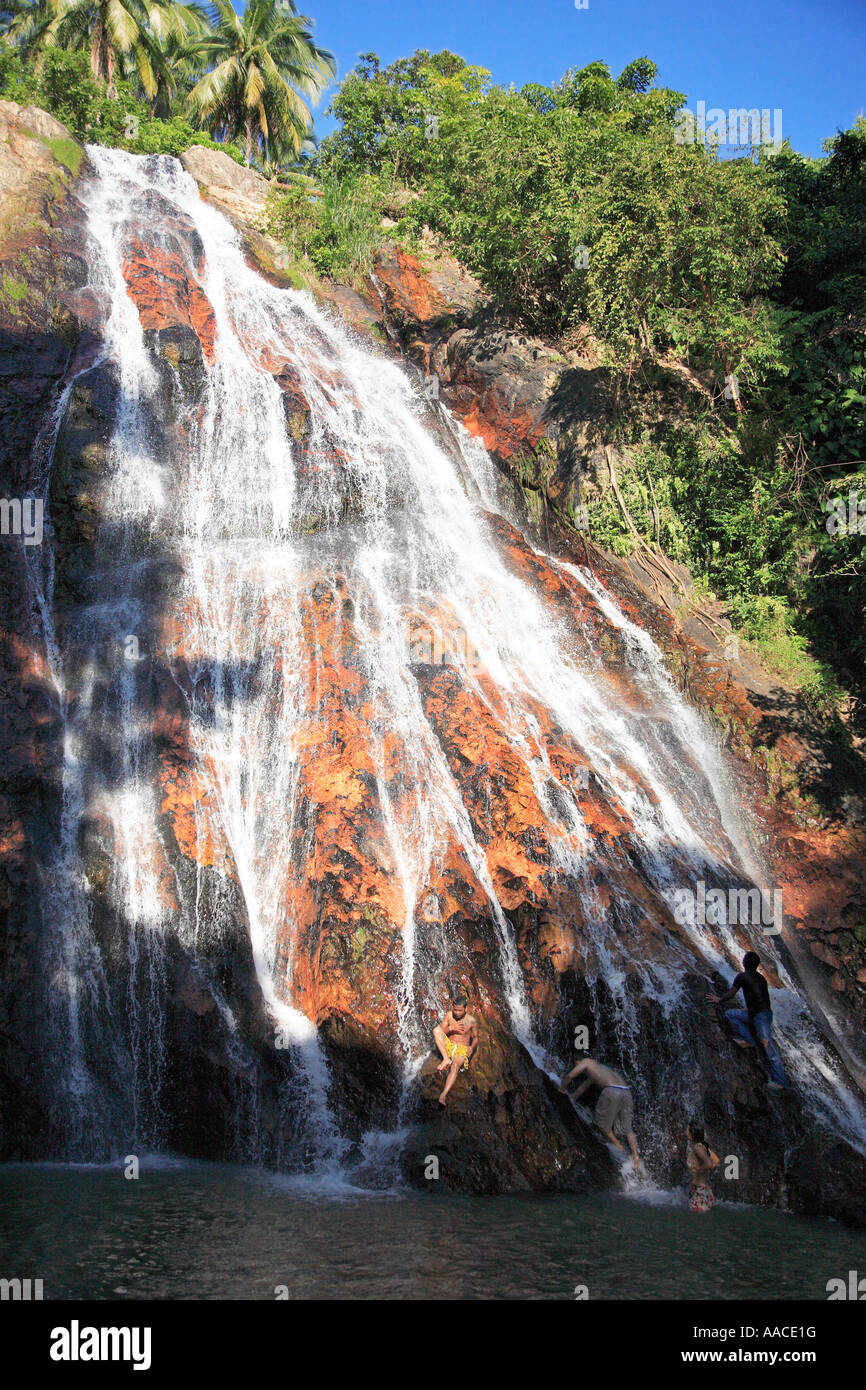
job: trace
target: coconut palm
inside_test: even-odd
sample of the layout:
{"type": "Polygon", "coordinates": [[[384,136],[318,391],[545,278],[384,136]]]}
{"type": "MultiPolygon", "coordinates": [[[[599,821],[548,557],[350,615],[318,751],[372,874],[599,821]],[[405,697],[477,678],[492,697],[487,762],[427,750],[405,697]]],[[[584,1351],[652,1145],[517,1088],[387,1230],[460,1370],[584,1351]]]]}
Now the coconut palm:
{"type": "Polygon", "coordinates": [[[233,139],[244,136],[248,165],[259,149],[270,160],[296,156],[311,133],[312,117],[303,97],[316,101],[335,72],[334,56],[314,43],[310,30],[312,20],[298,14],[292,0],[251,0],[242,17],[238,16],[229,0],[213,0],[211,18],[212,32],[192,41],[185,50],[189,58],[204,62],[209,69],[188,94],[187,107],[193,119],[216,136],[233,139]]]}
{"type": "MultiPolygon", "coordinates": [[[[152,103],[153,115],[168,118],[182,104],[197,80],[203,75],[205,65],[188,57],[187,48],[192,40],[209,32],[209,22],[204,7],[184,1],[181,6],[187,12],[181,24],[159,39],[159,48],[163,63],[159,76],[159,89],[152,103]]],[[[134,77],[132,65],[128,58],[124,67],[124,77],[134,77]]]]}
{"type": "Polygon", "coordinates": [[[20,17],[30,11],[32,7],[33,0],[0,0],[0,36],[9,36],[13,26],[20,17]]]}
{"type": "Polygon", "coordinates": [[[6,35],[26,55],[37,54],[52,46],[68,49],[89,48],[91,70],[95,78],[111,86],[117,76],[130,75],[137,79],[147,97],[154,98],[161,84],[172,84],[163,48],[171,40],[180,40],[185,44],[205,30],[208,22],[200,6],[171,0],[12,0],[13,16],[6,35]]]}
{"type": "Polygon", "coordinates": [[[23,7],[20,0],[0,0],[0,37],[5,36],[12,24],[18,12],[23,7]]]}

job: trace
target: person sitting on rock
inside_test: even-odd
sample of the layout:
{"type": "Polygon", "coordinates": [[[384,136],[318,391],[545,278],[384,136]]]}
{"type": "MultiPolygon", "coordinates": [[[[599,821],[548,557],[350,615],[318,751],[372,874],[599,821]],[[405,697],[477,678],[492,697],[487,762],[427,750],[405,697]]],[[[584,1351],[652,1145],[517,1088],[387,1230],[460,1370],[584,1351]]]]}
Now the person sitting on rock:
{"type": "Polygon", "coordinates": [[[571,1081],[581,1075],[586,1077],[573,1096],[578,1099],[589,1086],[595,1085],[601,1088],[594,1112],[594,1123],[617,1149],[625,1152],[625,1146],[617,1137],[617,1133],[626,1141],[631,1151],[634,1169],[638,1171],[640,1158],[636,1137],[632,1129],[633,1115],[633,1100],[630,1088],[617,1072],[587,1056],[579,1062],[562,1080],[559,1089],[565,1094],[571,1081]]]}
{"type": "Polygon", "coordinates": [[[755,1036],[762,1042],[772,1074],[768,1087],[777,1091],[788,1088],[780,1057],[772,1036],[772,1012],[767,981],[758,970],[760,959],[756,952],[749,950],[742,959],[743,971],[737,975],[728,991],[720,997],[710,994],[710,1001],[725,1007],[742,988],[747,1009],[726,1009],[726,1016],[734,1034],[734,1041],[742,1048],[755,1047],[755,1036]]]}
{"type": "Polygon", "coordinates": [[[447,1070],[448,1074],[438,1102],[444,1106],[460,1070],[468,1070],[470,1061],[478,1046],[478,1030],[476,1017],[467,1012],[467,999],[459,994],[452,1001],[441,1022],[434,1030],[434,1040],[443,1059],[437,1069],[437,1074],[447,1070]]]}

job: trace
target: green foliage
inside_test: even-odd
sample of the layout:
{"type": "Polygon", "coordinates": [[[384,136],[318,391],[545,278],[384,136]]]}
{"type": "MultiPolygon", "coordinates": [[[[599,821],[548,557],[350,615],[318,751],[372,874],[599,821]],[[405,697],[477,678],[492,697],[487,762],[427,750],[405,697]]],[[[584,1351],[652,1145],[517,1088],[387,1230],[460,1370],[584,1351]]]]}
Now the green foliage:
{"type": "Polygon", "coordinates": [[[0,286],[0,296],[14,304],[26,299],[28,292],[26,283],[4,274],[0,286]]]}
{"type": "Polygon", "coordinates": [[[420,49],[411,58],[400,60],[382,71],[376,54],[363,54],[356,69],[346,78],[328,111],[342,122],[341,129],[322,141],[316,162],[323,176],[343,177],[347,174],[392,170],[394,177],[409,181],[422,177],[430,168],[441,133],[442,119],[459,117],[483,99],[491,77],[486,70],[471,66],[447,50],[434,55],[420,49]]]}
{"type": "MultiPolygon", "coordinates": [[[[524,329],[551,339],[588,325],[611,374],[614,406],[603,430],[630,450],[631,464],[618,479],[626,505],[641,535],[684,564],[728,604],[742,630],[821,703],[837,678],[861,694],[861,721],[866,721],[866,583],[861,534],[828,533],[824,503],[836,494],[866,499],[866,481],[859,472],[866,438],[866,268],[861,250],[866,211],[866,119],[831,139],[824,160],[803,159],[790,149],[723,160],[710,146],[677,144],[673,126],[683,95],[655,85],[655,64],[639,57],[615,77],[602,61],[568,71],[556,85],[505,90],[452,54],[421,51],[382,70],[375,54],[365,54],[331,106],[342,126],[321,145],[316,161],[320,174],[356,196],[350,175],[389,175],[412,191],[400,230],[416,235],[429,225],[482,282],[502,315],[524,329]],[[659,374],[674,360],[688,365],[710,389],[705,402],[684,421],[659,394],[659,374]],[[742,408],[721,394],[728,374],[737,376],[742,408]]],[[[629,553],[635,542],[614,495],[605,491],[590,498],[592,536],[619,554],[629,553]]]]}
{"type": "Polygon", "coordinates": [[[768,174],[749,161],[717,162],[700,147],[673,144],[664,126],[635,139],[633,133],[617,134],[594,173],[591,189],[582,197],[584,238],[591,252],[576,310],[609,345],[612,360],[626,365],[671,348],[679,358],[698,366],[715,366],[721,376],[736,372],[743,388],[779,361],[770,311],[760,297],[778,277],[782,257],[779,244],[765,234],[765,222],[776,207],[776,193],[768,174]]]}
{"type": "Polygon", "coordinates": [[[728,614],[735,628],[756,650],[768,666],[802,694],[815,713],[823,718],[833,718],[844,698],[844,692],[830,664],[815,658],[809,651],[807,638],[797,630],[797,616],[786,602],[776,597],[747,595],[734,597],[728,605],[728,614]]]}
{"type": "Polygon", "coordinates": [[[383,212],[388,203],[391,187],[390,181],[374,175],[361,175],[324,179],[319,189],[311,190],[309,183],[300,183],[271,195],[270,224],[272,233],[285,244],[292,258],[306,257],[317,273],[349,282],[359,281],[369,272],[375,251],[385,240],[381,225],[383,212]]]}
{"type": "MultiPolygon", "coordinates": [[[[217,149],[227,154],[238,164],[244,164],[244,152],[234,143],[216,141],[197,129],[182,117],[176,116],[166,119],[141,117],[137,136],[127,138],[124,133],[129,127],[125,124],[123,130],[116,133],[109,143],[120,145],[133,153],[146,154],[162,154],[178,156],[195,144],[208,148],[217,149]]],[[[90,138],[106,144],[101,129],[91,133],[90,138]]]]}
{"type": "MultiPolygon", "coordinates": [[[[24,63],[17,51],[0,49],[0,96],[23,104],[32,103],[49,112],[65,125],[77,140],[125,148],[134,153],[180,155],[193,144],[222,149],[239,163],[243,163],[243,154],[235,145],[224,143],[219,145],[180,116],[161,119],[152,116],[149,105],[137,96],[131,83],[120,81],[115,86],[116,95],[108,96],[104,85],[92,76],[87,54],[54,48],[46,53],[37,71],[24,63]]],[[[49,142],[59,160],[76,174],[80,157],[70,142],[49,142]]]]}
{"type": "Polygon", "coordinates": [[[796,573],[802,628],[823,660],[831,665],[845,685],[859,692],[861,722],[866,681],[866,567],[863,562],[866,537],[856,528],[833,529],[825,509],[832,498],[861,500],[866,501],[866,338],[866,263],[863,256],[863,227],[866,222],[866,120],[860,116],[853,127],[826,142],[827,159],[805,160],[788,151],[775,162],[787,209],[785,274],[776,301],[785,368],[771,376],[758,404],[772,422],[782,462],[790,477],[799,553],[805,556],[796,573]]]}
{"type": "Polygon", "coordinates": [[[73,139],[60,137],[45,140],[56,160],[64,166],[75,178],[78,174],[84,157],[80,146],[73,139]]]}
{"type": "Polygon", "coordinates": [[[210,19],[198,4],[154,0],[15,0],[0,48],[0,94],[23,105],[32,100],[67,125],[76,138],[125,148],[137,153],[180,154],[193,143],[222,149],[239,162],[245,161],[234,142],[235,134],[244,135],[247,161],[259,147],[267,153],[294,157],[310,131],[309,111],[297,91],[315,96],[333,70],[332,57],[313,43],[307,28],[310,22],[297,15],[289,0],[278,10],[276,0],[253,0],[240,20],[227,0],[216,0],[210,19]],[[251,107],[239,94],[238,71],[255,99],[251,107]],[[219,63],[218,71],[205,73],[205,65],[219,63]]]}
{"type": "Polygon", "coordinates": [[[109,104],[104,88],[92,75],[87,55],[82,52],[69,52],[58,48],[48,51],[38,70],[34,98],[37,104],[47,110],[66,126],[77,139],[89,138],[89,128],[103,123],[104,109],[109,104]]]}
{"type": "Polygon", "coordinates": [[[306,183],[299,183],[283,191],[272,192],[269,199],[269,231],[284,244],[294,261],[309,255],[312,238],[317,228],[319,219],[316,197],[306,183]]]}
{"type": "Polygon", "coordinates": [[[431,56],[424,50],[381,71],[376,56],[368,53],[343,85],[331,109],[343,127],[321,145],[317,165],[324,172],[389,170],[422,194],[408,214],[416,227],[426,224],[441,232],[514,320],[538,333],[558,334],[575,321],[587,321],[619,363],[668,346],[705,362],[725,353],[724,374],[758,375],[777,361],[774,327],[757,296],[778,277],[782,252],[764,230],[779,201],[771,171],[747,161],[721,165],[704,149],[673,142],[673,118],[680,96],[651,86],[656,67],[645,57],[629,64],[616,81],[602,62],[569,73],[553,88],[530,86],[517,93],[489,86],[489,74],[447,53],[431,56]],[[586,269],[575,259],[578,245],[589,249],[586,269]]]}
{"type": "Polygon", "coordinates": [[[30,66],[25,64],[19,52],[0,41],[0,95],[5,99],[23,105],[29,104],[33,100],[36,84],[35,74],[30,66]]]}

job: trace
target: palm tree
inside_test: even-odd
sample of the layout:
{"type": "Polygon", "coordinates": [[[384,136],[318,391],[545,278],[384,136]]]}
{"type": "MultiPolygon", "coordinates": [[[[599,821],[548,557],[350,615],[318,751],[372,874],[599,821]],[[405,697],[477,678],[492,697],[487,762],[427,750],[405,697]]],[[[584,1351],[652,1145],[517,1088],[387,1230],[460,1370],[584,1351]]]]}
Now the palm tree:
{"type": "MultiPolygon", "coordinates": [[[[159,49],[163,61],[156,98],[151,101],[152,112],[155,116],[166,118],[179,111],[191,89],[204,72],[204,65],[188,56],[187,49],[191,41],[208,33],[210,26],[205,9],[197,4],[181,0],[181,7],[185,12],[182,23],[159,39],[159,49]]],[[[134,76],[128,59],[123,70],[126,77],[134,76]]]]}
{"type": "Polygon", "coordinates": [[[22,0],[0,0],[0,37],[6,36],[17,15],[23,7],[22,0]]]}
{"type": "Polygon", "coordinates": [[[11,32],[16,22],[21,16],[31,12],[33,0],[0,0],[0,36],[7,38],[11,44],[11,32]]]}
{"type": "Polygon", "coordinates": [[[188,110],[201,126],[226,139],[245,138],[247,165],[259,148],[268,160],[296,156],[311,132],[313,118],[302,96],[316,101],[336,69],[333,55],[315,44],[310,31],[312,20],[297,14],[293,0],[251,0],[242,18],[238,16],[229,0],[212,0],[212,32],[191,42],[185,50],[188,57],[206,62],[208,70],[188,94],[188,110]]]}
{"type": "Polygon", "coordinates": [[[206,28],[207,21],[201,6],[170,0],[11,0],[14,14],[6,35],[27,56],[54,46],[67,49],[89,48],[91,70],[94,77],[112,87],[115,77],[129,73],[136,77],[147,97],[154,98],[161,84],[172,84],[162,46],[174,38],[185,43],[206,28]]]}

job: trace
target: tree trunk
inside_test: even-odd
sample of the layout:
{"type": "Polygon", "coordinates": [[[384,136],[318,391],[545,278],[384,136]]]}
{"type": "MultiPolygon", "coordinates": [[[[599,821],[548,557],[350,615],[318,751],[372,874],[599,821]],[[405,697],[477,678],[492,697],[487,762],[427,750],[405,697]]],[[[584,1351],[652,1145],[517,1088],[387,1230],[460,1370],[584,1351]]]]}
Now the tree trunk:
{"type": "Polygon", "coordinates": [[[97,80],[104,80],[104,75],[102,69],[102,56],[104,33],[104,29],[101,11],[98,11],[95,21],[90,50],[90,66],[93,77],[97,80]]]}
{"type": "Polygon", "coordinates": [[[246,137],[246,161],[247,167],[251,165],[253,146],[253,123],[250,117],[245,121],[246,137]]]}
{"type": "MultiPolygon", "coordinates": [[[[733,375],[730,370],[724,341],[717,344],[727,386],[733,379],[733,375]]],[[[712,309],[712,303],[702,275],[698,276],[708,309],[712,309]]],[[[738,391],[732,396],[737,414],[743,414],[743,408],[738,391]]]]}

